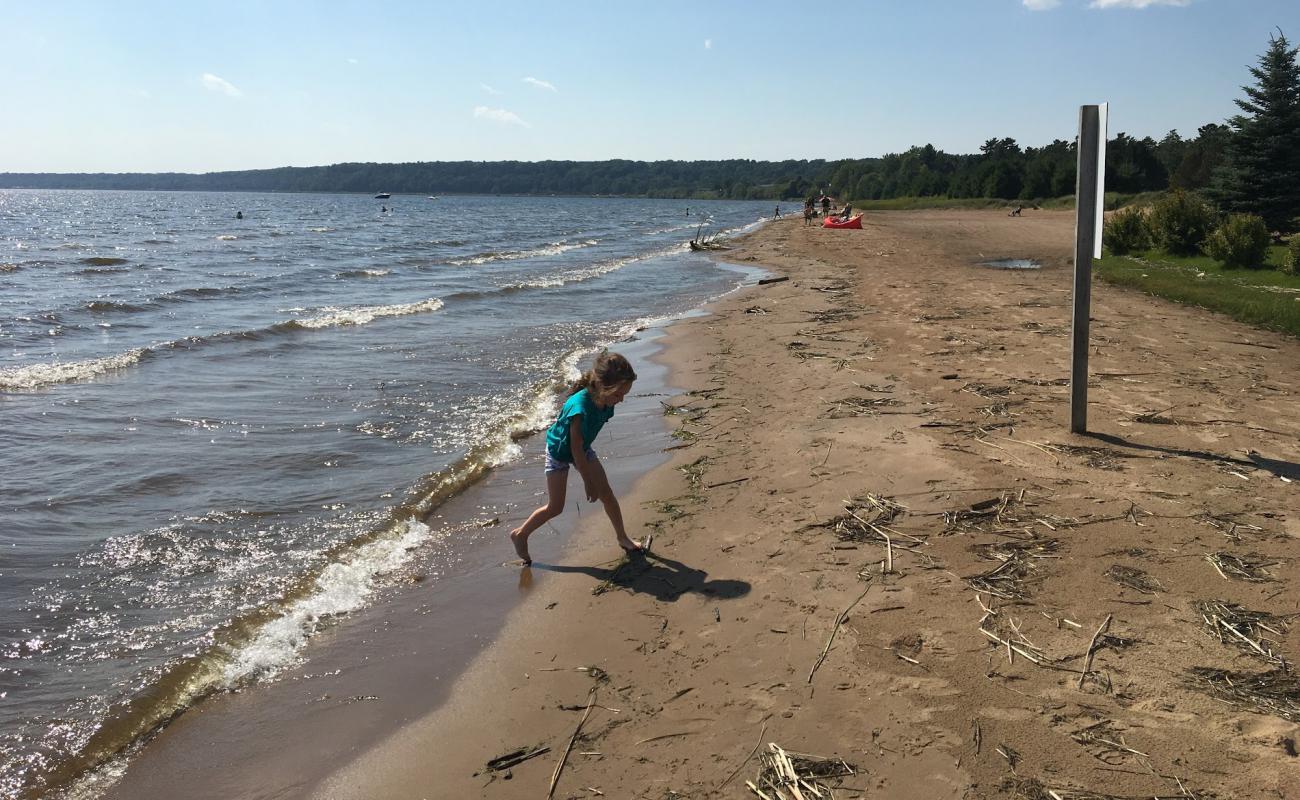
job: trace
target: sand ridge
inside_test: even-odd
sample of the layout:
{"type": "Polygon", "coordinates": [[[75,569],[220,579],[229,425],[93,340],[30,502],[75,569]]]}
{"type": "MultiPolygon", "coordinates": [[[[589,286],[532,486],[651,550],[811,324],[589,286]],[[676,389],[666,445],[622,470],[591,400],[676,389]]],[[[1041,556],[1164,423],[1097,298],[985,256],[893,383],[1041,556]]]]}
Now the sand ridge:
{"type": "Polygon", "coordinates": [[[927,798],[1058,797],[1300,797],[1295,723],[1214,692],[1214,670],[1261,673],[1276,665],[1208,634],[1198,602],[1217,600],[1274,616],[1270,648],[1291,663],[1298,649],[1285,621],[1298,611],[1294,480],[1300,480],[1299,342],[1100,283],[1094,289],[1090,437],[1068,434],[1069,302],[1073,217],[1065,212],[957,212],[868,213],[864,231],[827,231],[784,220],[751,235],[724,258],[764,266],[791,280],[746,291],[670,328],[667,358],[684,393],[668,402],[680,445],[623,503],[630,530],[654,532],[654,554],[643,560],[609,562],[608,532],[599,529],[549,570],[561,578],[510,622],[504,635],[459,682],[450,703],[339,769],[316,797],[540,797],[564,757],[555,797],[743,797],[758,768],[750,753],[765,743],[852,762],[858,774],[840,779],[835,797],[927,798]],[[506,771],[487,773],[487,760],[521,746],[549,750],[506,771]],[[1035,258],[1041,271],[994,271],[975,264],[992,258],[1035,258]]]}

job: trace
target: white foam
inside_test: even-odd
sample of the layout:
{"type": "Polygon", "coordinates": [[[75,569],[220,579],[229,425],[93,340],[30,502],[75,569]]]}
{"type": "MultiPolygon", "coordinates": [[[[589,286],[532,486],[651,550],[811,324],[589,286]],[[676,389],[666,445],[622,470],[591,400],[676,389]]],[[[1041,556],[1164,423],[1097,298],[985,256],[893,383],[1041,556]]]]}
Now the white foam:
{"type": "Polygon", "coordinates": [[[283,615],[265,624],[250,641],[233,654],[224,671],[225,686],[232,689],[251,677],[269,677],[296,660],[298,653],[312,635],[320,629],[327,618],[355,611],[363,606],[376,589],[382,577],[402,567],[409,559],[412,551],[430,538],[432,530],[424,523],[411,519],[396,524],[392,530],[359,548],[345,561],[330,564],[318,576],[309,595],[291,604],[283,615]]]}
{"type": "Polygon", "coordinates": [[[117,355],[74,362],[57,362],[35,364],[21,367],[0,368],[0,390],[35,389],[44,386],[90,378],[110,371],[127,367],[136,363],[148,352],[148,348],[137,348],[117,355]]]}
{"type": "Polygon", "coordinates": [[[446,263],[457,266],[468,265],[479,265],[494,262],[557,255],[573,250],[596,245],[599,240],[589,239],[578,242],[553,242],[546,246],[528,250],[492,253],[465,259],[456,259],[446,263]]]}
{"type": "Polygon", "coordinates": [[[296,324],[306,328],[317,329],[335,326],[367,324],[377,318],[384,317],[397,316],[436,311],[444,306],[443,300],[432,298],[417,303],[362,307],[347,309],[330,308],[322,309],[325,313],[318,316],[295,320],[296,324]]]}
{"type": "Polygon", "coordinates": [[[685,243],[680,243],[638,255],[601,262],[589,267],[536,278],[526,281],[505,285],[503,289],[540,288],[548,288],[586,281],[618,270],[631,264],[653,258],[671,255],[687,251],[690,247],[685,243]]]}

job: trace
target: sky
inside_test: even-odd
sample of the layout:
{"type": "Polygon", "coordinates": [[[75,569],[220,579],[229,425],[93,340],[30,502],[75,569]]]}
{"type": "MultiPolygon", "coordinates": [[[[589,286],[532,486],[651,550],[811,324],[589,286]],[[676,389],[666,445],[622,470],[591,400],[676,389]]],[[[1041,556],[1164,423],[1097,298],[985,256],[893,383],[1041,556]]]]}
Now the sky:
{"type": "Polygon", "coordinates": [[[137,2],[0,0],[0,39],[7,66],[0,80],[0,172],[199,172],[356,162],[524,160],[861,158],[929,143],[950,153],[972,153],[988,138],[1012,137],[1026,147],[1075,136],[1079,104],[1110,102],[1110,132],[1159,138],[1172,129],[1191,137],[1202,124],[1225,121],[1276,29],[1300,44],[1300,0],[857,0],[835,4],[736,0],[452,3],[441,0],[253,0],[137,2]]]}

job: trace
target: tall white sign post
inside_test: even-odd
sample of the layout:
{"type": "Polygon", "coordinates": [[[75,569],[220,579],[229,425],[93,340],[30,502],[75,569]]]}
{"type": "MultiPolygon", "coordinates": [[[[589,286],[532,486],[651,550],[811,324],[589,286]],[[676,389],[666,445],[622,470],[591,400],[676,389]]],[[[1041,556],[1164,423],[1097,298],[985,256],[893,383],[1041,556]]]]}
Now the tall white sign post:
{"type": "Polygon", "coordinates": [[[1080,106],[1076,190],[1076,241],[1074,267],[1070,430],[1074,433],[1084,434],[1087,429],[1087,397],[1090,301],[1092,259],[1101,257],[1106,132],[1107,128],[1107,104],[1080,106]]]}

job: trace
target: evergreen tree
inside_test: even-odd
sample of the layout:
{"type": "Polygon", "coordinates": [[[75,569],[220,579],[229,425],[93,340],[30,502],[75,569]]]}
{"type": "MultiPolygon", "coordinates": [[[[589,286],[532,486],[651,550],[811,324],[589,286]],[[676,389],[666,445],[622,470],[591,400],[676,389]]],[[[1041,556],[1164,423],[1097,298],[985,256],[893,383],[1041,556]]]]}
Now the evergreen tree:
{"type": "Polygon", "coordinates": [[[1270,230],[1286,233],[1296,230],[1296,216],[1300,214],[1300,66],[1296,59],[1297,51],[1279,30],[1276,37],[1270,35],[1270,47],[1250,71],[1256,80],[1255,85],[1242,87],[1247,98],[1234,100],[1243,113],[1228,120],[1232,133],[1228,143],[1227,162],[1216,175],[1214,195],[1226,210],[1256,214],[1264,219],[1270,230]]]}

